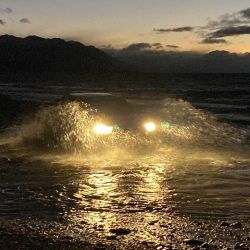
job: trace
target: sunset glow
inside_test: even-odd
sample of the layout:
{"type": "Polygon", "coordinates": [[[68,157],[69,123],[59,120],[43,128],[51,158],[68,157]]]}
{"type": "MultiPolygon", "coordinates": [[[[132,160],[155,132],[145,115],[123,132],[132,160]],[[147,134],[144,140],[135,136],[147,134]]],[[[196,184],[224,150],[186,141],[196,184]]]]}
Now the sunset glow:
{"type": "Polygon", "coordinates": [[[23,37],[30,35],[36,35],[44,37],[59,37],[68,40],[76,40],[88,45],[89,44],[102,48],[104,46],[110,46],[113,48],[125,48],[132,44],[141,43],[158,44],[157,48],[152,47],[153,50],[188,51],[193,51],[206,52],[214,50],[226,50],[233,52],[241,53],[250,51],[250,36],[248,30],[239,34],[234,34],[227,36],[213,37],[213,32],[226,28],[242,26],[248,26],[250,23],[250,18],[242,12],[250,7],[249,1],[245,0],[199,1],[192,0],[188,1],[182,1],[158,0],[154,1],[148,0],[140,1],[142,0],[131,1],[112,0],[102,1],[98,0],[74,1],[59,0],[34,2],[28,0],[16,1],[1,0],[0,8],[1,34],[11,34],[23,37]],[[231,23],[236,18],[241,20],[237,23],[231,23]]]}

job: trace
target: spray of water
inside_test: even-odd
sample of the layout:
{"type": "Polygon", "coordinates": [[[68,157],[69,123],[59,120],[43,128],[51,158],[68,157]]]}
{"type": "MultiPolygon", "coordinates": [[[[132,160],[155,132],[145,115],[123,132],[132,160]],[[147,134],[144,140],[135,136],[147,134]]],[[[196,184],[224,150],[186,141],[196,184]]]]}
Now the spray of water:
{"type": "Polygon", "coordinates": [[[85,152],[85,153],[109,151],[113,149],[124,149],[128,148],[132,150],[144,144],[145,142],[143,138],[139,138],[136,134],[119,130],[115,131],[110,135],[97,135],[94,130],[95,125],[102,122],[103,118],[97,111],[85,103],[79,102],[69,102],[71,103],[62,104],[45,108],[41,110],[36,114],[35,119],[21,127],[20,131],[23,143],[27,145],[37,146],[46,149],[58,151],[81,153],[85,152]]]}
{"type": "MultiPolygon", "coordinates": [[[[215,117],[195,108],[189,103],[182,100],[169,99],[164,99],[161,110],[154,111],[156,116],[161,116],[170,123],[170,126],[159,128],[158,132],[151,135],[146,134],[139,131],[133,131],[115,130],[111,135],[99,135],[94,132],[94,126],[99,123],[104,119],[102,114],[85,103],[81,102],[71,102],[42,108],[32,119],[15,128],[15,139],[23,148],[27,148],[32,151],[37,155],[39,151],[43,150],[45,154],[56,153],[67,155],[74,155],[75,160],[78,154],[85,159],[91,155],[92,160],[96,154],[100,159],[104,155],[109,158],[115,155],[120,159],[129,155],[134,158],[144,155],[145,156],[160,153],[160,157],[171,152],[173,156],[177,151],[177,155],[190,155],[190,151],[198,152],[199,150],[204,152],[204,147],[208,151],[224,148],[229,148],[233,149],[241,147],[245,139],[245,132],[230,125],[217,121],[215,117]]],[[[9,142],[13,143],[13,140],[8,140],[9,142]]]]}
{"type": "Polygon", "coordinates": [[[194,146],[203,146],[224,147],[228,147],[237,146],[245,142],[246,134],[244,130],[235,127],[229,124],[218,121],[215,116],[211,114],[195,108],[188,102],[181,100],[175,100],[168,98],[163,101],[161,113],[165,118],[171,122],[172,126],[169,128],[164,130],[165,138],[175,144],[190,144],[194,146]]]}

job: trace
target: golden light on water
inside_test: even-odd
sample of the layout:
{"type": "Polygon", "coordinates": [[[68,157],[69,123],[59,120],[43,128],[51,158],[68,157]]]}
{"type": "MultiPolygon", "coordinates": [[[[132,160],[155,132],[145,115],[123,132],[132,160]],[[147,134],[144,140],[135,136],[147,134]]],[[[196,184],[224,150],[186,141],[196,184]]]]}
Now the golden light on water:
{"type": "Polygon", "coordinates": [[[107,135],[112,133],[113,132],[113,128],[112,126],[108,126],[103,124],[97,124],[96,126],[95,124],[94,131],[95,133],[101,135],[107,135]]]}
{"type": "Polygon", "coordinates": [[[156,130],[156,126],[155,123],[151,122],[149,122],[144,125],[144,126],[147,132],[154,132],[156,130]]]}

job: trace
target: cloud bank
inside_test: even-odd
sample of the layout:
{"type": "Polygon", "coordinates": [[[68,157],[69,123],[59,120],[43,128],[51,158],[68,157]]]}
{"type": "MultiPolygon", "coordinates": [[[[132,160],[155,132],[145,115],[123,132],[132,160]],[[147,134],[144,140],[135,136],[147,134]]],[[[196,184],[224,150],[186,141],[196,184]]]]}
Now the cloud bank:
{"type": "Polygon", "coordinates": [[[123,52],[136,52],[141,51],[146,49],[150,49],[151,48],[151,44],[147,43],[136,43],[132,44],[127,47],[122,49],[123,52]]]}
{"type": "Polygon", "coordinates": [[[110,54],[129,54],[142,53],[146,51],[160,51],[164,49],[164,45],[163,45],[160,43],[151,43],[144,42],[140,43],[133,43],[121,49],[116,49],[111,46],[113,45],[103,46],[100,48],[102,49],[110,54]]]}
{"type": "Polygon", "coordinates": [[[250,7],[237,12],[229,14],[225,14],[221,16],[215,20],[209,20],[205,26],[196,26],[198,27],[187,26],[172,28],[160,28],[154,29],[152,30],[158,34],[161,34],[173,32],[194,32],[198,34],[201,38],[201,44],[228,44],[227,40],[223,38],[245,35],[250,35],[250,7]]]}
{"type": "Polygon", "coordinates": [[[203,44],[226,44],[228,43],[225,39],[221,39],[210,37],[206,37],[208,38],[204,38],[201,42],[203,44]]]}

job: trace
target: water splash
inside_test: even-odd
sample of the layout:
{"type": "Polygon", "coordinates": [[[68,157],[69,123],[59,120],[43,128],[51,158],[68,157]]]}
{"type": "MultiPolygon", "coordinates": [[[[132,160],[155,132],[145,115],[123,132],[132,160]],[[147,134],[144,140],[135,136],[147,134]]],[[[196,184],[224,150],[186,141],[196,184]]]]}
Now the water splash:
{"type": "MultiPolygon", "coordinates": [[[[171,127],[162,128],[158,133],[151,136],[138,132],[128,132],[119,130],[108,136],[98,136],[93,131],[93,126],[103,118],[101,114],[84,103],[74,102],[43,108],[29,121],[16,128],[12,134],[5,135],[5,144],[11,144],[15,150],[20,146],[25,154],[28,150],[29,155],[24,155],[17,151],[15,157],[4,160],[2,166],[12,173],[18,184],[28,195],[25,203],[20,199],[14,199],[28,207],[32,207],[30,199],[30,188],[35,193],[39,203],[50,204],[54,213],[55,204],[71,219],[84,211],[144,211],[155,208],[162,210],[165,204],[170,204],[174,199],[173,204],[187,205],[191,208],[200,205],[205,212],[208,206],[207,201],[210,193],[216,185],[220,185],[224,178],[225,169],[233,168],[242,172],[240,180],[234,198],[241,192],[244,179],[249,168],[245,169],[245,165],[249,166],[250,159],[248,151],[244,157],[236,151],[234,147],[241,148],[243,153],[244,132],[228,124],[220,123],[212,116],[194,108],[187,102],[180,100],[166,99],[160,110],[152,112],[171,122],[171,127]],[[20,175],[24,185],[20,185],[20,175]],[[222,178],[215,179],[220,174],[222,178]],[[196,201],[201,198],[201,203],[196,201]],[[53,192],[51,196],[51,187],[53,192]],[[18,155],[19,159],[15,160],[18,155]]],[[[226,203],[217,199],[218,194],[222,199],[225,195],[216,188],[217,192],[214,196],[217,202],[211,204],[219,208],[226,203]]],[[[244,196],[236,206],[245,209],[249,215],[249,205],[245,205],[244,196]]],[[[8,186],[12,177],[2,172],[8,186]]],[[[5,145],[0,141],[0,150],[5,145]]],[[[246,188],[245,197],[250,192],[246,188]]],[[[235,172],[232,172],[232,178],[235,178],[235,172]]],[[[230,179],[227,185],[231,187],[230,179]]],[[[14,189],[17,185],[11,185],[14,189]]]]}
{"type": "Polygon", "coordinates": [[[128,148],[133,149],[144,144],[144,138],[139,138],[136,134],[119,130],[115,131],[112,135],[104,135],[106,136],[99,135],[94,132],[94,128],[96,124],[100,123],[103,119],[107,120],[109,118],[104,117],[85,103],[81,102],[69,102],[71,103],[62,104],[45,108],[41,110],[36,114],[35,119],[21,127],[20,132],[24,145],[29,145],[57,151],[72,152],[88,152],[88,153],[92,152],[109,151],[112,149],[124,149],[128,148]]]}
{"type": "Polygon", "coordinates": [[[169,128],[164,130],[166,140],[175,144],[190,144],[200,146],[204,146],[211,145],[215,147],[235,146],[243,143],[246,139],[246,133],[244,130],[237,128],[232,125],[218,121],[214,115],[205,112],[192,106],[189,102],[179,99],[180,100],[175,100],[168,98],[163,101],[161,112],[160,110],[161,115],[165,117],[172,124],[169,128]]]}
{"type": "Polygon", "coordinates": [[[244,144],[246,136],[244,131],[229,124],[219,122],[213,115],[194,108],[191,104],[185,101],[168,98],[163,101],[161,109],[151,111],[154,115],[168,121],[171,125],[159,128],[158,132],[152,135],[146,134],[140,131],[127,131],[120,129],[115,131],[110,135],[101,136],[96,134],[93,129],[96,124],[104,120],[106,121],[110,119],[85,103],[81,102],[70,102],[42,108],[38,111],[34,117],[15,128],[15,136],[12,135],[18,143],[24,147],[34,151],[42,150],[46,153],[55,153],[73,154],[77,153],[86,159],[90,154],[93,159],[93,155],[105,155],[109,157],[116,155],[121,158],[125,155],[138,156],[139,154],[148,155],[156,154],[160,152],[168,152],[167,150],[186,152],[188,155],[192,150],[201,152],[204,148],[212,150],[227,148],[235,149],[244,144]]]}

